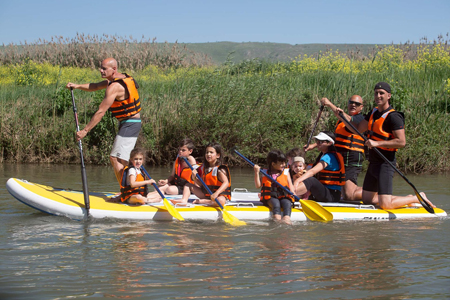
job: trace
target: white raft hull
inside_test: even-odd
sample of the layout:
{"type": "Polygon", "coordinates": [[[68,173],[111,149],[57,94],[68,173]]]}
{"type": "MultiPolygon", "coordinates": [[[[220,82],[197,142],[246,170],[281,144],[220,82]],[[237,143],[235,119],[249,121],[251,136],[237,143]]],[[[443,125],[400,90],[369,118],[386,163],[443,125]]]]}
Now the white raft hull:
{"type": "MultiPolygon", "coordinates": [[[[7,182],[6,186],[11,195],[21,202],[35,209],[52,215],[63,216],[76,220],[82,220],[86,214],[83,192],[79,191],[60,189],[42,185],[14,178],[10,178],[7,182]]],[[[165,208],[162,202],[149,205],[135,206],[109,201],[114,193],[106,193],[90,192],[90,216],[95,219],[112,218],[134,220],[146,220],[169,221],[174,220],[165,208]]],[[[333,216],[333,220],[375,220],[408,219],[446,217],[447,213],[441,209],[435,209],[435,214],[431,214],[421,207],[405,208],[390,210],[377,209],[370,205],[339,204],[321,203],[333,216]]],[[[271,219],[270,210],[258,201],[257,193],[241,192],[232,192],[232,202],[225,206],[225,210],[240,220],[251,221],[266,221],[271,219]]],[[[219,208],[209,207],[190,203],[186,206],[175,206],[185,220],[197,220],[216,221],[221,219],[221,212],[219,208]]],[[[292,210],[291,221],[306,221],[307,219],[300,206],[296,205],[292,210]]]]}

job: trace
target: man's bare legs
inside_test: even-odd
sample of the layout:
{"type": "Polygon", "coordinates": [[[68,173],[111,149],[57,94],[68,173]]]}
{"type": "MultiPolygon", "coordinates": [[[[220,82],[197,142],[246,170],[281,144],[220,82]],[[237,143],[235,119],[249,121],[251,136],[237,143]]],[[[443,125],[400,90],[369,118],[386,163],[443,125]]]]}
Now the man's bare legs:
{"type": "MultiPolygon", "coordinates": [[[[421,203],[415,195],[400,196],[386,195],[379,195],[375,192],[363,191],[362,196],[364,204],[371,204],[376,205],[383,209],[393,209],[412,204],[413,203],[421,203]]],[[[426,196],[424,192],[420,193],[420,194],[424,200],[428,202],[432,207],[436,207],[431,202],[426,196]]]]}
{"type": "Polygon", "coordinates": [[[116,157],[110,156],[110,161],[112,165],[116,178],[120,186],[123,170],[126,165],[128,165],[128,161],[124,160],[121,159],[116,157]]]}
{"type": "Polygon", "coordinates": [[[357,186],[355,183],[348,179],[343,187],[342,193],[343,191],[344,200],[356,201],[360,201],[362,198],[362,187],[357,186]]]}

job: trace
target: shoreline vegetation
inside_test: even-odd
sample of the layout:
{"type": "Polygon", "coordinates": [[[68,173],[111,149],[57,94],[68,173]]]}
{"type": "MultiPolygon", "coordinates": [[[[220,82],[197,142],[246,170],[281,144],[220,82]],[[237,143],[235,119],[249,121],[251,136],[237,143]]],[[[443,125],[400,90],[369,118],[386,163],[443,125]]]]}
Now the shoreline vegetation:
{"type": "MultiPolygon", "coordinates": [[[[386,45],[364,55],[356,51],[341,52],[332,49],[312,55],[301,55],[287,62],[272,62],[261,59],[253,59],[236,63],[229,60],[220,65],[214,65],[206,55],[193,52],[177,44],[159,44],[152,40],[138,40],[113,36],[93,37],[80,35],[73,39],[60,38],[23,45],[9,45],[0,47],[0,162],[39,163],[79,163],[79,153],[74,138],[75,124],[70,93],[64,86],[68,81],[81,83],[102,81],[97,69],[102,59],[109,56],[115,57],[119,64],[119,71],[131,74],[140,85],[143,127],[137,145],[148,150],[148,165],[166,165],[172,163],[179,140],[189,136],[197,145],[195,156],[201,156],[201,147],[211,141],[217,141],[227,150],[237,145],[240,152],[255,162],[264,163],[267,152],[275,148],[284,151],[306,144],[319,110],[319,98],[326,97],[345,110],[347,99],[354,94],[360,94],[365,102],[364,114],[373,109],[373,87],[376,82],[387,81],[392,87],[392,106],[405,114],[407,146],[397,153],[398,168],[404,172],[431,173],[450,170],[450,46],[442,36],[431,42],[425,40],[418,44],[386,45]]],[[[86,164],[109,164],[109,154],[118,122],[108,115],[82,140],[86,164]]],[[[89,120],[104,97],[104,91],[90,93],[74,90],[81,129],[89,120]]],[[[330,110],[325,109],[315,132],[333,129],[337,120],[330,110]]],[[[230,166],[245,166],[245,162],[227,152],[226,161],[230,166]]],[[[307,161],[312,162],[318,153],[307,153],[307,161]]]]}

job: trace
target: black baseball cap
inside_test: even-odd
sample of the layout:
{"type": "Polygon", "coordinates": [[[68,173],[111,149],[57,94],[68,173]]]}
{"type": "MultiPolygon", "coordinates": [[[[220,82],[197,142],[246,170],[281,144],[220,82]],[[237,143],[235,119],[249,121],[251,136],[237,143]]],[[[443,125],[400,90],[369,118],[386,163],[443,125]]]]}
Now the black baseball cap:
{"type": "Polygon", "coordinates": [[[382,89],[389,93],[391,93],[391,88],[389,84],[385,82],[378,82],[375,86],[374,90],[378,89],[382,89]]]}

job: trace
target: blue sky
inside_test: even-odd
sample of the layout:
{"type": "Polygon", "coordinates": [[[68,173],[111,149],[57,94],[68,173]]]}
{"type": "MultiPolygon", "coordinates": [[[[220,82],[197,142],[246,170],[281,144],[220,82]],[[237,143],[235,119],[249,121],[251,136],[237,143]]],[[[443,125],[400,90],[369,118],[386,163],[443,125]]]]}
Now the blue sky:
{"type": "Polygon", "coordinates": [[[273,42],[295,44],[320,43],[368,43],[372,44],[403,43],[407,41],[418,43],[425,36],[430,40],[436,39],[439,34],[446,35],[450,30],[450,0],[407,1],[363,0],[308,0],[278,0],[274,1],[264,0],[229,0],[223,1],[207,0],[149,0],[145,1],[129,0],[116,1],[82,0],[69,1],[63,0],[43,0],[39,1],[23,0],[0,0],[0,44],[33,42],[41,38],[49,40],[52,36],[74,37],[77,32],[86,34],[132,36],[136,38],[156,38],[160,42],[183,42],[187,43],[224,41],[243,42],[273,42]]]}

